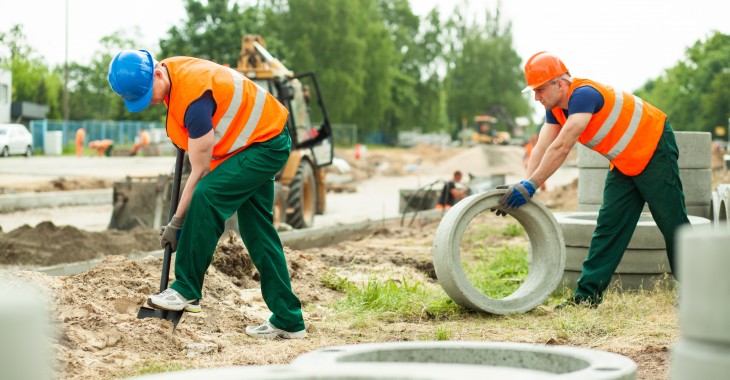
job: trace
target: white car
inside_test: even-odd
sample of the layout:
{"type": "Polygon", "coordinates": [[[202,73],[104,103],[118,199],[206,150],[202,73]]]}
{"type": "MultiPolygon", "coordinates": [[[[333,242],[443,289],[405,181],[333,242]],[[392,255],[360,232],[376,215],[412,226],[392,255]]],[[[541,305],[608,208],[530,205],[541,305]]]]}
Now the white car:
{"type": "Polygon", "coordinates": [[[0,156],[7,157],[12,154],[21,154],[29,157],[32,155],[33,147],[33,136],[23,124],[0,124],[0,156]]]}

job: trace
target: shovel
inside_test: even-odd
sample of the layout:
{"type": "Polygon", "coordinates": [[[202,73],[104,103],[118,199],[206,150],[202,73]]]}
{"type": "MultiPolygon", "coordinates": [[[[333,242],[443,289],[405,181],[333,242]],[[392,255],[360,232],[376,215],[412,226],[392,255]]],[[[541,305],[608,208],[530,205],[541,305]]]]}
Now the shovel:
{"type": "MultiPolygon", "coordinates": [[[[175,214],[178,205],[184,156],[184,150],[178,148],[174,172],[173,183],[170,205],[169,218],[170,221],[175,214]]],[[[174,331],[185,310],[175,311],[171,311],[151,308],[143,305],[140,309],[137,316],[138,319],[149,318],[158,318],[172,321],[174,331]]],[[[171,244],[165,244],[161,277],[160,284],[160,293],[168,288],[168,281],[171,261],[172,249],[171,244]]]]}

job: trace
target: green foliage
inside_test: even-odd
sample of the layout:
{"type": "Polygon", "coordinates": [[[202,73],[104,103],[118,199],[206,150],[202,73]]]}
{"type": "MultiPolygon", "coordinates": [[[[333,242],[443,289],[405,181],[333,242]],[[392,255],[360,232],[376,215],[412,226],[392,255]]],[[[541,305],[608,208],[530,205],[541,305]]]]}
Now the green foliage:
{"type": "Polygon", "coordinates": [[[346,278],[338,276],[334,271],[328,271],[320,277],[320,283],[329,289],[334,290],[340,292],[344,292],[354,287],[354,284],[346,278]]]}
{"type": "Polygon", "coordinates": [[[472,284],[483,293],[493,298],[503,298],[513,293],[522,284],[528,273],[528,266],[526,252],[523,247],[516,247],[507,246],[493,252],[482,251],[480,259],[469,262],[469,265],[465,265],[465,271],[472,284]]]}
{"type": "Polygon", "coordinates": [[[686,50],[684,59],[665,71],[661,76],[646,83],[637,91],[637,95],[664,111],[667,115],[674,129],[681,130],[714,132],[716,126],[727,127],[730,113],[730,46],[730,36],[719,32],[715,32],[703,41],[698,41],[686,50]]]}
{"type": "MultiPolygon", "coordinates": [[[[499,6],[495,12],[486,12],[484,24],[468,24],[458,9],[450,22],[450,28],[455,36],[451,43],[453,54],[446,79],[446,86],[449,96],[448,102],[450,119],[464,126],[472,126],[473,116],[486,112],[495,107],[503,107],[512,117],[529,115],[529,105],[521,93],[524,79],[520,65],[521,59],[512,46],[511,22],[502,23],[499,6]]],[[[501,130],[506,128],[505,120],[500,120],[501,130]]]]}
{"type": "Polygon", "coordinates": [[[436,327],[435,334],[435,339],[438,341],[445,341],[450,340],[453,336],[453,332],[445,328],[445,327],[441,325],[436,327]]]}

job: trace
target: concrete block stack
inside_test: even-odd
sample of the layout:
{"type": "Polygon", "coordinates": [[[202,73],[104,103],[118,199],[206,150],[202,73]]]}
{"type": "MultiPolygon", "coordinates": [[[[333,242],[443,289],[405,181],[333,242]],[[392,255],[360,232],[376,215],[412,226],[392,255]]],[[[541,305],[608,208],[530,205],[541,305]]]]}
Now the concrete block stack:
{"type": "Polygon", "coordinates": [[[681,338],[672,348],[671,365],[671,380],[713,380],[727,379],[730,373],[730,278],[726,272],[730,265],[730,235],[726,228],[718,229],[707,226],[703,228],[682,228],[678,233],[678,270],[681,283],[679,295],[679,314],[681,338]]]}
{"type": "MultiPolygon", "coordinates": [[[[683,186],[688,214],[707,218],[711,217],[712,182],[711,159],[711,134],[706,132],[675,132],[679,154],[679,162],[680,176],[683,186]]],[[[609,162],[606,158],[594,151],[579,144],[578,151],[577,165],[579,169],[578,211],[598,211],[602,203],[604,183],[608,172],[609,162]]],[[[644,211],[649,213],[648,206],[644,211]]]]}
{"type": "MultiPolygon", "coordinates": [[[[670,270],[666,255],[666,248],[663,236],[649,214],[642,214],[637,225],[636,229],[620,263],[612,278],[612,286],[618,286],[624,290],[649,289],[656,285],[673,286],[674,282],[670,270]]],[[[566,212],[554,214],[557,221],[561,225],[566,247],[565,268],[561,285],[575,290],[577,280],[581,274],[583,262],[587,256],[592,235],[596,227],[598,212],[566,212]]],[[[710,220],[695,216],[689,216],[690,222],[693,226],[710,225],[710,220]]]]}

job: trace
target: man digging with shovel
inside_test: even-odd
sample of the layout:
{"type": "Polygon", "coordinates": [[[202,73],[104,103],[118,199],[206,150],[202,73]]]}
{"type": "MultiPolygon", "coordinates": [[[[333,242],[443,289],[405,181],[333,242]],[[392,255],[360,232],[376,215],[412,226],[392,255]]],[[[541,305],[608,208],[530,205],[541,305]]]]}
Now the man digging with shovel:
{"type": "Polygon", "coordinates": [[[263,299],[273,314],[268,321],[259,326],[246,328],[246,334],[256,337],[302,338],[306,336],[300,301],[293,292],[281,242],[273,224],[274,176],[284,165],[289,157],[291,140],[285,126],[288,112],[273,96],[237,71],[205,60],[188,57],[171,57],[158,62],[145,50],[126,50],[117,54],[110,63],[108,80],[114,92],[121,95],[129,112],[139,112],[151,104],[165,103],[167,110],[167,134],[174,144],[188,153],[192,168],[175,213],[169,224],[161,229],[160,241],[163,248],[169,244],[173,252],[177,250],[175,265],[175,280],[168,289],[148,298],[147,304],[161,310],[200,312],[204,277],[220,237],[223,233],[225,220],[237,212],[240,233],[254,264],[260,273],[263,299]]]}

